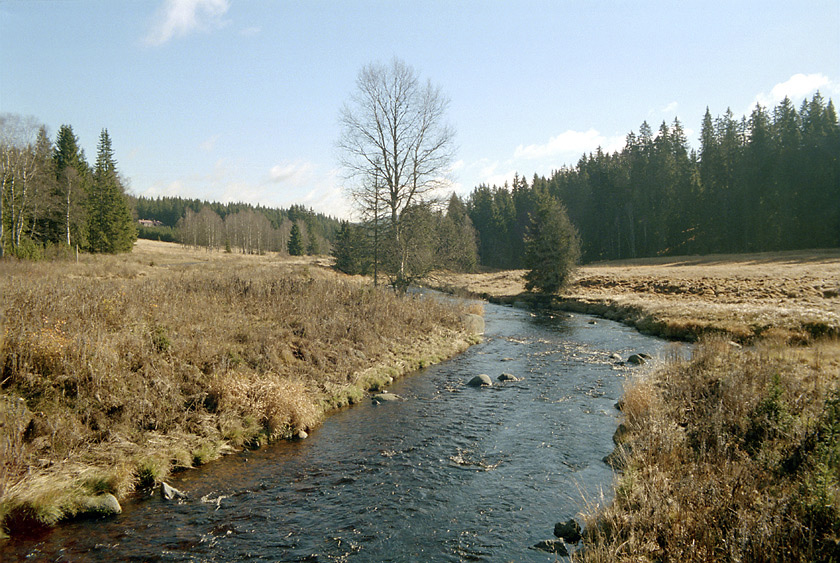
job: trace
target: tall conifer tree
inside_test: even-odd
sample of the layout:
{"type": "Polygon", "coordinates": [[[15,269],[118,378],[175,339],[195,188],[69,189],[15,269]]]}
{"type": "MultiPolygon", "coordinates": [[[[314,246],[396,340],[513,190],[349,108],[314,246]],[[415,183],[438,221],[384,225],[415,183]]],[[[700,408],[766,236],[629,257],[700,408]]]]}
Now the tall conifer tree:
{"type": "Polygon", "coordinates": [[[93,252],[112,253],[127,252],[131,250],[137,237],[137,233],[128,204],[119,180],[110,139],[107,129],[103,129],[100,137],[89,202],[89,250],[93,252]]]}

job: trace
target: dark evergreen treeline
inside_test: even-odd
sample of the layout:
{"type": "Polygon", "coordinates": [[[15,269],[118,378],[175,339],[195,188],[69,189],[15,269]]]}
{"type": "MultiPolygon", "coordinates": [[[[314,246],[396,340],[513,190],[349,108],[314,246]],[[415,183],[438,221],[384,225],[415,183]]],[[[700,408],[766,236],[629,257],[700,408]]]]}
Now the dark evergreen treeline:
{"type": "Polygon", "coordinates": [[[137,236],[136,227],[117,166],[108,130],[103,128],[98,142],[96,162],[90,166],[70,125],[61,125],[54,144],[48,137],[45,126],[33,119],[11,114],[0,114],[0,257],[7,253],[26,258],[38,258],[46,254],[61,254],[72,248],[93,252],[115,253],[130,251],[137,236]]]}
{"type": "Polygon", "coordinates": [[[798,111],[787,97],[771,111],[757,105],[749,117],[735,118],[730,110],[714,119],[708,109],[702,123],[699,152],[690,148],[680,120],[661,124],[656,135],[645,121],[638,133],[631,132],[622,151],[609,154],[599,151],[582,157],[576,166],[559,169],[548,178],[535,176],[529,186],[525,178],[515,177],[511,185],[476,188],[465,203],[478,234],[481,265],[502,268],[524,268],[525,238],[530,216],[536,211],[537,193],[545,192],[562,201],[581,238],[583,262],[662,255],[766,251],[840,246],[840,126],[834,104],[818,95],[804,101],[798,111]]]}
{"type": "Polygon", "coordinates": [[[328,253],[340,227],[340,220],[316,212],[301,205],[294,205],[287,209],[273,208],[243,203],[223,203],[176,197],[164,197],[150,198],[140,196],[131,198],[137,219],[156,222],[160,225],[140,226],[140,237],[154,240],[175,241],[198,247],[236,249],[246,253],[288,252],[291,234],[296,231],[298,239],[293,246],[294,254],[319,254],[328,253]]]}

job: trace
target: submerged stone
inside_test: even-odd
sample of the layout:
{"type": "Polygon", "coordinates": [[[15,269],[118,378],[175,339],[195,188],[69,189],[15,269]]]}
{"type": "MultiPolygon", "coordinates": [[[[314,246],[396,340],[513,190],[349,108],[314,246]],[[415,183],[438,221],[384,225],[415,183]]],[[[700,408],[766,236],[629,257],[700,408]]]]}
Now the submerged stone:
{"type": "Polygon", "coordinates": [[[372,400],[373,404],[378,404],[388,402],[394,402],[402,399],[397,395],[390,393],[383,392],[372,396],[372,400]]]}
{"type": "Polygon", "coordinates": [[[568,556],[569,553],[565,543],[562,539],[556,539],[554,540],[544,540],[537,543],[533,548],[538,550],[556,554],[562,556],[568,556]]]}

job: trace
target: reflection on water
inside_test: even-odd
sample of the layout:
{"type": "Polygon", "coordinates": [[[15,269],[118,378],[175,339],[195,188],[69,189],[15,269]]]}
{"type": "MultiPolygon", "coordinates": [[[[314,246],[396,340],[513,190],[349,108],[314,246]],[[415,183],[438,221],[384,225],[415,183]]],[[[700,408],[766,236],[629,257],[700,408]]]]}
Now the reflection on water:
{"type": "Polygon", "coordinates": [[[610,356],[641,351],[660,356],[668,344],[607,320],[590,324],[590,317],[542,314],[486,304],[486,340],[455,359],[399,381],[390,390],[409,400],[375,405],[365,403],[333,415],[304,442],[282,443],[257,451],[245,451],[177,477],[172,484],[190,495],[186,501],[168,503],[156,497],[127,502],[118,518],[70,523],[36,539],[14,540],[0,547],[1,560],[120,561],[554,561],[556,556],[529,549],[540,540],[550,538],[554,523],[575,516],[583,507],[582,499],[608,492],[613,474],[601,460],[610,452],[619,414],[614,407],[630,369],[615,365],[610,356]],[[468,379],[483,372],[495,379],[493,387],[476,389],[465,385],[468,379]],[[500,373],[514,374],[520,381],[495,382],[500,373]]]}

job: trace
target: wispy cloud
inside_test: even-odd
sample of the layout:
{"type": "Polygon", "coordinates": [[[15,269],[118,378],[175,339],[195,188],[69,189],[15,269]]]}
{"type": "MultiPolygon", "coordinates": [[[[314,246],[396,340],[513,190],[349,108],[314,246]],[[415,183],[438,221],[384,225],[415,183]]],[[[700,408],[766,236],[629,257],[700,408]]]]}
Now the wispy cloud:
{"type": "Polygon", "coordinates": [[[201,150],[205,152],[213,152],[216,144],[221,135],[217,134],[210,137],[200,144],[201,150]]]}
{"type": "Polygon", "coordinates": [[[674,101],[672,101],[663,108],[662,108],[661,112],[665,114],[675,114],[678,108],[678,102],[674,101]]]}
{"type": "Polygon", "coordinates": [[[794,103],[814,94],[818,89],[826,97],[834,97],[840,95],[840,82],[836,81],[821,73],[807,74],[798,73],[792,76],[787,80],[777,84],[768,92],[763,92],[757,95],[752,104],[751,111],[757,102],[768,109],[774,107],[786,97],[790,98],[794,103]]]}
{"type": "Polygon", "coordinates": [[[560,157],[578,157],[582,154],[593,151],[600,147],[607,153],[621,148],[624,142],[624,136],[612,137],[606,137],[593,128],[586,131],[579,131],[569,130],[551,138],[544,144],[519,145],[516,149],[514,155],[514,159],[526,159],[530,160],[560,157]]]}
{"type": "Polygon", "coordinates": [[[311,178],[312,172],[312,165],[307,162],[296,162],[294,163],[279,164],[272,167],[269,171],[269,179],[270,183],[285,184],[296,187],[302,186],[311,178]]]}
{"type": "Polygon", "coordinates": [[[202,30],[216,29],[224,25],[223,15],[229,10],[229,0],[167,0],[158,10],[154,24],[145,38],[145,42],[150,45],[157,46],[161,45],[176,37],[187,35],[195,31],[202,30]]]}

